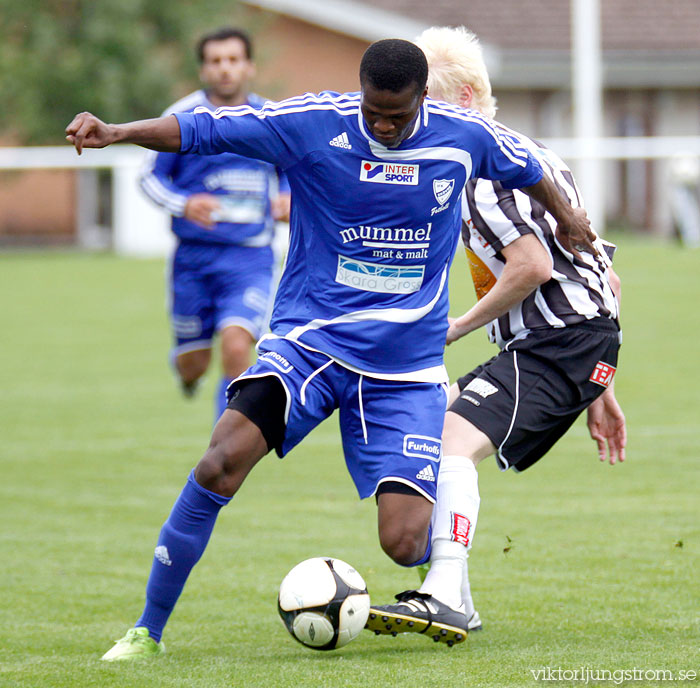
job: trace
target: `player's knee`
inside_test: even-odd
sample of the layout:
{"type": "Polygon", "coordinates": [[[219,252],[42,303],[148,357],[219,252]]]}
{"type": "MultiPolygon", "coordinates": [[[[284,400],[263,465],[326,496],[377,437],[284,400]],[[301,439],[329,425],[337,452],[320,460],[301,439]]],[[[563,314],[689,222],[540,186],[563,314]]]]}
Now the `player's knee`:
{"type": "Polygon", "coordinates": [[[244,345],[237,345],[226,350],[222,349],[222,367],[229,377],[237,377],[250,366],[251,358],[251,347],[248,343],[244,345]]]}
{"type": "Polygon", "coordinates": [[[269,451],[259,429],[239,413],[226,410],[215,427],[209,446],[195,469],[195,477],[198,483],[210,491],[229,497],[234,495],[250,471],[260,458],[269,451]]]}
{"type": "Polygon", "coordinates": [[[200,378],[207,370],[210,360],[211,354],[209,350],[202,350],[185,353],[177,357],[176,362],[176,366],[178,373],[183,381],[187,383],[194,382],[200,378]]]}
{"type": "Polygon", "coordinates": [[[228,442],[212,442],[195,469],[195,478],[201,486],[215,493],[230,497],[234,495],[243,481],[245,474],[238,470],[241,456],[228,442]]]}
{"type": "Polygon", "coordinates": [[[195,477],[198,483],[205,488],[214,492],[221,493],[222,486],[226,481],[226,466],[228,461],[221,446],[212,446],[211,443],[207,450],[195,468],[195,477]]]}
{"type": "Polygon", "coordinates": [[[410,566],[420,559],[423,555],[427,546],[427,533],[417,533],[402,529],[380,533],[380,542],[383,550],[393,561],[402,566],[410,566]]]}
{"type": "Polygon", "coordinates": [[[251,358],[251,353],[254,342],[252,335],[244,329],[237,327],[230,327],[223,330],[221,337],[221,346],[222,364],[224,369],[230,376],[235,377],[249,367],[251,358]]]}

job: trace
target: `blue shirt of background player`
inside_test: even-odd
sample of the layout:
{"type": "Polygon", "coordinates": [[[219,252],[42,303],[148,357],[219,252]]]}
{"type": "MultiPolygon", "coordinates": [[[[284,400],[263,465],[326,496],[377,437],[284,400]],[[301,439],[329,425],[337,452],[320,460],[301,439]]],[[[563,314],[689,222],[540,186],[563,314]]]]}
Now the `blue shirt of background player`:
{"type": "MultiPolygon", "coordinates": [[[[274,165],[230,152],[206,156],[150,152],[141,177],[141,187],[152,200],[167,210],[172,215],[172,230],[180,241],[210,244],[257,246],[270,245],[274,234],[274,219],[271,212],[271,201],[279,192],[288,193],[289,187],[286,178],[274,165]],[[210,230],[183,217],[188,197],[196,193],[210,193],[221,197],[222,209],[219,220],[210,230]]],[[[163,115],[191,112],[198,107],[204,107],[213,112],[218,108],[208,99],[205,90],[199,90],[174,103],[163,115]]],[[[265,100],[256,94],[248,94],[247,105],[256,108],[263,107],[265,100]]]]}

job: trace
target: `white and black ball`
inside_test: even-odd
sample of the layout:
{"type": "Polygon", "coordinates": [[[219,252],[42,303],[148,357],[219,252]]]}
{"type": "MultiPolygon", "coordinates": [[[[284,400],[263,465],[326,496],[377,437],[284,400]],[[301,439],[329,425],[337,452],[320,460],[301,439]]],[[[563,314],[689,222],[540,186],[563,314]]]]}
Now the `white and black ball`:
{"type": "Polygon", "coordinates": [[[368,618],[370,601],[364,578],[351,566],[342,560],[328,557],[316,557],[301,562],[290,571],[281,583],[278,599],[278,610],[287,629],[294,638],[307,647],[319,650],[330,650],[340,648],[356,638],[364,627],[368,618]]]}

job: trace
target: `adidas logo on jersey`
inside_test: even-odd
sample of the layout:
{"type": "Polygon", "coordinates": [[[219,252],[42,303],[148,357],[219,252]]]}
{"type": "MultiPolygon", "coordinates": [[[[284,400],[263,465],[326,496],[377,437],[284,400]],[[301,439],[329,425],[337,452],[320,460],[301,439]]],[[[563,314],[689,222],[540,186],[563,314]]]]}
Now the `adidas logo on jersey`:
{"type": "Polygon", "coordinates": [[[417,479],[426,481],[431,482],[435,482],[435,475],[432,468],[430,464],[429,464],[419,472],[416,476],[417,479]]]}
{"type": "Polygon", "coordinates": [[[335,137],[329,141],[329,145],[349,150],[353,147],[349,142],[348,136],[346,132],[343,133],[335,137]]]}

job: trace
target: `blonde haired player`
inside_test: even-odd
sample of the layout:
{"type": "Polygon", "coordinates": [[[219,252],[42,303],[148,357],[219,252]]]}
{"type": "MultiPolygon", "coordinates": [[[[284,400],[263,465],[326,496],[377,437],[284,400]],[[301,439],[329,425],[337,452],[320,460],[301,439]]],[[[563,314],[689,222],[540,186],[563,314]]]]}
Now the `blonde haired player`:
{"type": "Polygon", "coordinates": [[[489,77],[479,41],[475,35],[463,26],[458,28],[433,27],[424,31],[417,42],[429,60],[428,93],[433,98],[475,109],[493,120],[497,112],[496,100],[493,96],[489,77]]]}
{"type": "MultiPolygon", "coordinates": [[[[471,597],[467,561],[475,530],[480,501],[476,466],[487,456],[495,455],[500,469],[524,470],[541,458],[568,429],[582,410],[587,409],[589,431],[598,446],[599,460],[623,461],[626,437],[625,418],[615,398],[612,383],[619,346],[619,281],[610,265],[615,246],[596,238],[596,254],[583,254],[556,232],[556,223],[543,207],[518,190],[510,191],[497,182],[474,178],[467,183],[462,199],[464,240],[478,302],[461,317],[451,320],[446,340],[449,344],[485,325],[490,339],[500,347],[500,354],[453,383],[442,438],[443,450],[432,522],[432,550],[429,570],[420,589],[399,593],[396,604],[372,607],[368,627],[376,633],[417,632],[451,645],[464,639],[468,631],[481,629],[481,620],[471,597]]],[[[496,106],[478,38],[465,28],[429,28],[416,41],[429,61],[428,95],[494,117],[496,106]]],[[[495,127],[519,139],[574,208],[583,205],[571,171],[552,151],[496,122],[495,127]]]]}

